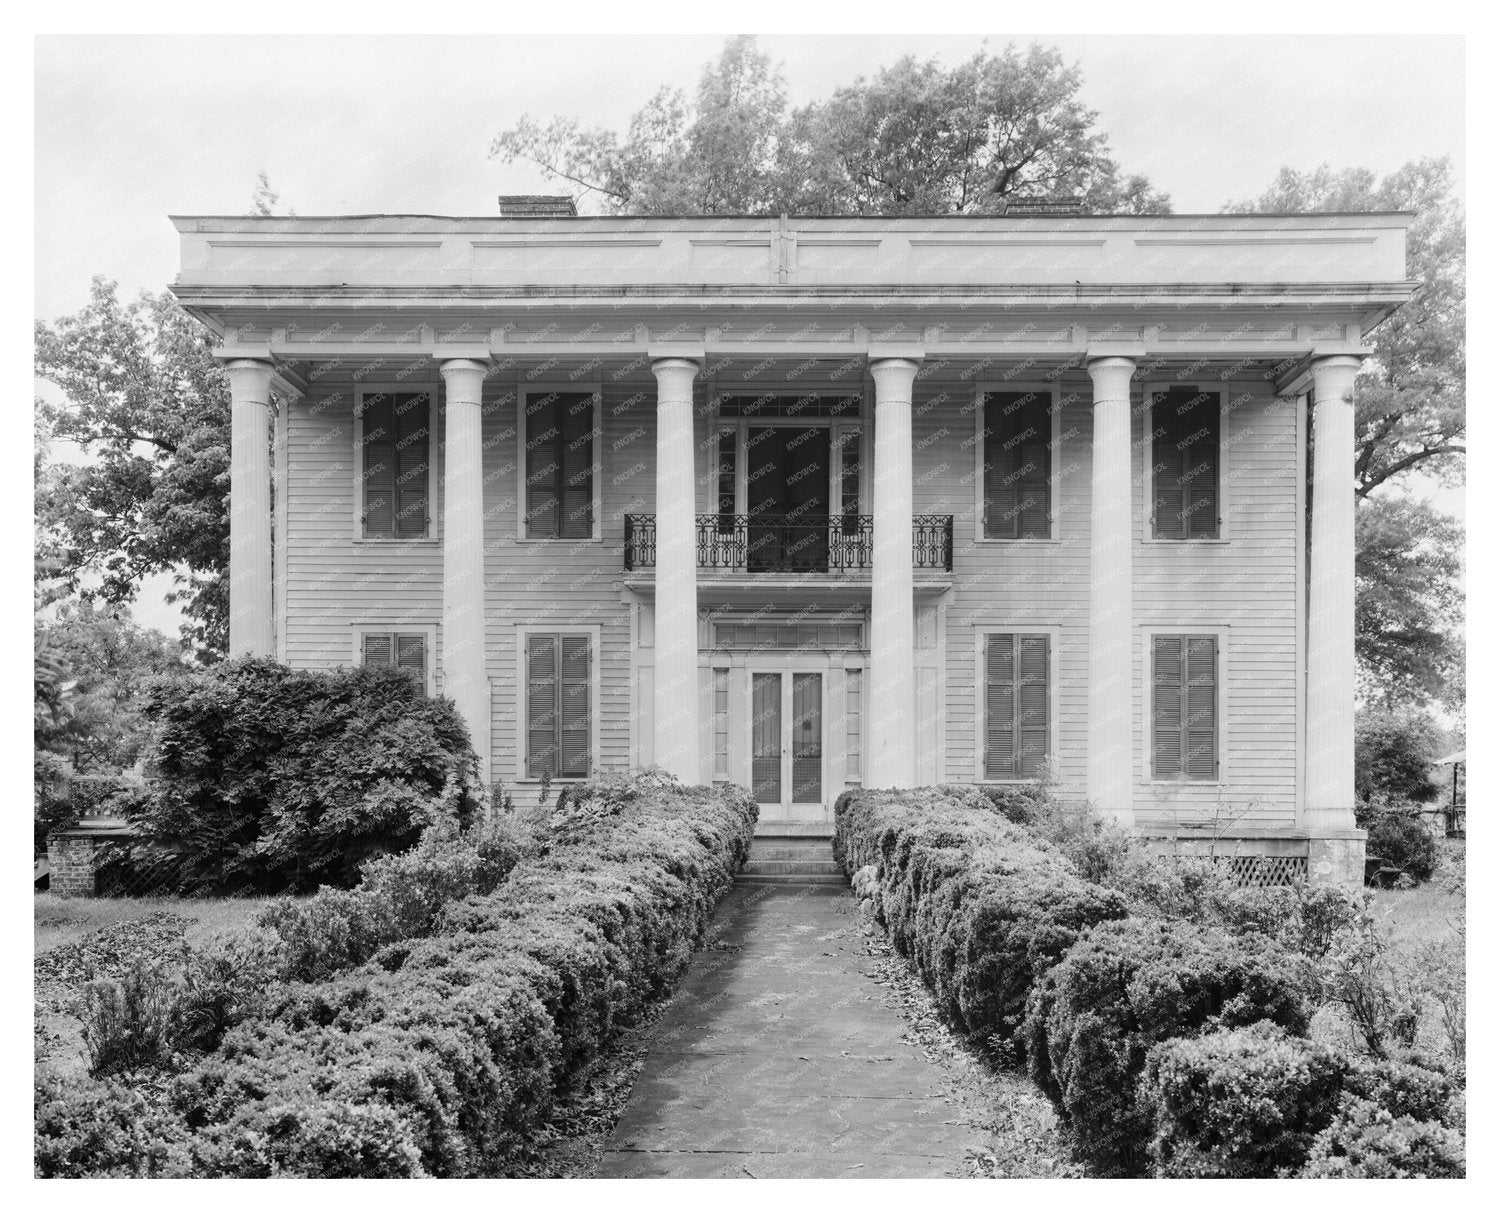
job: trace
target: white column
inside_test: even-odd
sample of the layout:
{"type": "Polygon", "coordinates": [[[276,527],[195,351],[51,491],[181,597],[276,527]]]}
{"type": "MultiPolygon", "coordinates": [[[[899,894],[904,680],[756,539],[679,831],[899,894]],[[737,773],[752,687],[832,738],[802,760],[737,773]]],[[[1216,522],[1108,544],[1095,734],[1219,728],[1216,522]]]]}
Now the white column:
{"type": "Polygon", "coordinates": [[[1087,366],[1094,385],[1090,530],[1090,588],[1088,690],[1088,755],[1086,793],[1096,812],[1128,827],[1134,824],[1132,797],[1132,626],[1133,612],[1130,382],[1136,366],[1131,357],[1108,356],[1092,359],[1087,366]]]}
{"type": "Polygon", "coordinates": [[[229,647],[230,656],[274,656],[274,636],[270,464],[270,382],[274,366],[267,360],[248,358],[230,360],[226,366],[231,392],[229,647]]]}
{"type": "Polygon", "coordinates": [[[1305,824],[1317,828],[1354,829],[1355,533],[1354,416],[1352,389],[1361,359],[1348,354],[1320,358],[1313,361],[1313,477],[1308,609],[1306,787],[1305,824]]]}
{"type": "Polygon", "coordinates": [[[868,786],[906,788],[916,783],[916,684],[914,668],[912,405],[912,387],[919,363],[908,358],[882,358],[870,362],[875,388],[873,495],[873,551],[869,693],[867,698],[868,786]]]}
{"type": "Polygon", "coordinates": [[[687,784],[699,783],[699,704],[695,468],[693,413],[693,383],[700,364],[689,358],[671,357],[656,359],[651,366],[658,382],[656,461],[656,501],[654,763],[687,784]]]}
{"type": "Polygon", "coordinates": [[[443,693],[455,703],[468,728],[480,762],[481,779],[489,781],[492,744],[490,722],[491,700],[486,661],[485,564],[482,452],[482,384],[488,372],[488,364],[471,358],[450,358],[439,364],[445,383],[445,440],[443,446],[443,604],[442,653],[443,693]]]}

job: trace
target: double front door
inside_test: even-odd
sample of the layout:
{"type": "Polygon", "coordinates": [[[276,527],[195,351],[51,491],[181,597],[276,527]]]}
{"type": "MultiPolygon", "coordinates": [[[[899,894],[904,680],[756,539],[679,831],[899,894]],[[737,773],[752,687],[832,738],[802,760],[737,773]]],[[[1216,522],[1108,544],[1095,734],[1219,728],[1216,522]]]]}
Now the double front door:
{"type": "Polygon", "coordinates": [[[824,799],[824,675],[821,671],[751,670],[751,698],[750,747],[752,794],[767,811],[765,817],[792,816],[795,806],[822,806],[824,799]]]}

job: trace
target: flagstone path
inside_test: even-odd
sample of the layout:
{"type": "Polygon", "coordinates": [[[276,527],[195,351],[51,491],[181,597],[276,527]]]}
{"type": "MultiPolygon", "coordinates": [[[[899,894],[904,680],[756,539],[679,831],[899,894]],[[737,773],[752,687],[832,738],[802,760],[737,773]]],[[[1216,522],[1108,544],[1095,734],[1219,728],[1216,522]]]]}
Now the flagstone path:
{"type": "Polygon", "coordinates": [[[639,1078],[596,1173],[600,1177],[935,1177],[964,1175],[966,1154],[984,1147],[984,1134],[959,1122],[961,1113],[945,1098],[943,1073],[912,1043],[902,1042],[910,1025],[871,977],[878,962],[866,949],[855,900],[842,884],[739,884],[727,895],[714,920],[715,941],[698,953],[656,1029],[639,1078]]]}

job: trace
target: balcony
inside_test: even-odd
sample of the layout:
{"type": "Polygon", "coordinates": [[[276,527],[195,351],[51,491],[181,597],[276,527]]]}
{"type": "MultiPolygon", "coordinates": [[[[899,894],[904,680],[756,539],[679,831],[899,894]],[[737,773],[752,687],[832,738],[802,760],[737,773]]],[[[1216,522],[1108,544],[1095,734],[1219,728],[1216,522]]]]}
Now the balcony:
{"type": "MultiPolygon", "coordinates": [[[[873,563],[873,515],[809,515],[797,516],[702,514],[696,516],[697,565],[701,569],[743,574],[828,574],[844,576],[870,571],[873,563]]],[[[952,515],[919,515],[913,517],[913,569],[948,572],[952,571],[953,523],[952,515]]],[[[624,568],[627,573],[654,568],[656,557],[655,515],[627,514],[624,519],[624,568]]]]}

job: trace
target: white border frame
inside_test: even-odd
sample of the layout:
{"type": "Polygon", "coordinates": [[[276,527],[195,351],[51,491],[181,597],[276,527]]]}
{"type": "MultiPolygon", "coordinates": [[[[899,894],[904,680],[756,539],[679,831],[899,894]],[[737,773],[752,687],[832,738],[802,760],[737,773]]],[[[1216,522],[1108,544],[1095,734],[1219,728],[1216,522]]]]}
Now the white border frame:
{"type": "Polygon", "coordinates": [[[1230,390],[1228,383],[1213,384],[1204,380],[1152,381],[1143,384],[1140,410],[1142,421],[1140,448],[1141,452],[1142,518],[1141,541],[1150,544],[1189,546],[1197,544],[1227,546],[1234,542],[1227,534],[1231,513],[1228,490],[1230,478],[1226,464],[1229,447],[1227,439],[1227,425],[1230,390]],[[1153,438],[1153,395],[1173,388],[1191,388],[1206,394],[1217,390],[1219,398],[1218,507],[1217,536],[1213,538],[1158,538],[1154,536],[1153,438]]]}
{"type": "Polygon", "coordinates": [[[514,783],[519,786],[539,786],[543,780],[528,777],[526,748],[527,716],[526,638],[531,634],[588,635],[590,639],[590,669],[589,674],[591,702],[589,774],[583,777],[556,777],[551,780],[552,785],[568,785],[585,782],[598,776],[601,770],[600,743],[602,708],[600,700],[601,684],[601,624],[535,623],[515,624],[515,774],[514,783]]]}
{"type": "Polygon", "coordinates": [[[1142,741],[1140,779],[1142,783],[1155,787],[1190,788],[1231,786],[1228,778],[1229,740],[1228,701],[1231,629],[1229,625],[1200,623],[1173,625],[1153,623],[1138,626],[1137,631],[1140,637],[1141,709],[1140,733],[1142,741]],[[1216,637],[1217,778],[1210,780],[1186,778],[1158,779],[1153,777],[1152,723],[1154,716],[1154,685],[1151,674],[1153,638],[1159,635],[1212,635],[1216,637]]]}
{"type": "Polygon", "coordinates": [[[437,641],[439,624],[432,622],[365,617],[351,624],[351,664],[356,667],[363,667],[363,639],[365,635],[375,633],[420,634],[424,635],[427,694],[434,697],[438,692],[438,664],[437,641]]]}
{"type": "Polygon", "coordinates": [[[604,441],[601,380],[594,378],[571,383],[551,381],[518,384],[516,410],[516,542],[528,544],[602,543],[603,501],[603,453],[604,441]],[[527,444],[527,420],[526,405],[530,396],[554,394],[590,394],[593,401],[592,450],[592,532],[589,537],[555,538],[531,537],[526,534],[527,490],[526,464],[527,444]]]}
{"type": "Polygon", "coordinates": [[[368,383],[358,385],[354,390],[353,512],[353,542],[372,545],[439,544],[438,459],[441,446],[438,433],[438,419],[443,418],[446,435],[446,401],[439,402],[439,388],[432,384],[416,384],[409,382],[400,384],[368,383]],[[428,517],[424,535],[417,537],[365,537],[363,532],[363,417],[365,396],[373,395],[420,394],[425,392],[429,401],[428,436],[428,517]]]}
{"type": "Polygon", "coordinates": [[[1062,388],[1059,380],[987,381],[976,383],[974,401],[974,539],[979,544],[1058,544],[1059,540],[1061,488],[1062,388]],[[1051,432],[1048,440],[1049,532],[1047,538],[1027,537],[989,537],[985,535],[985,479],[983,463],[984,400],[986,393],[1025,392],[1050,393],[1052,400],[1049,409],[1051,432]]]}
{"type": "Polygon", "coordinates": [[[1055,766],[1058,759],[1060,695],[1060,651],[1062,626],[1054,624],[1003,624],[973,623],[972,630],[974,685],[975,727],[973,745],[973,783],[988,786],[1017,786],[1035,782],[1031,777],[993,779],[986,777],[984,769],[984,739],[986,732],[985,673],[986,637],[993,634],[1026,635],[1048,635],[1048,751],[1045,760],[1055,766]]]}

